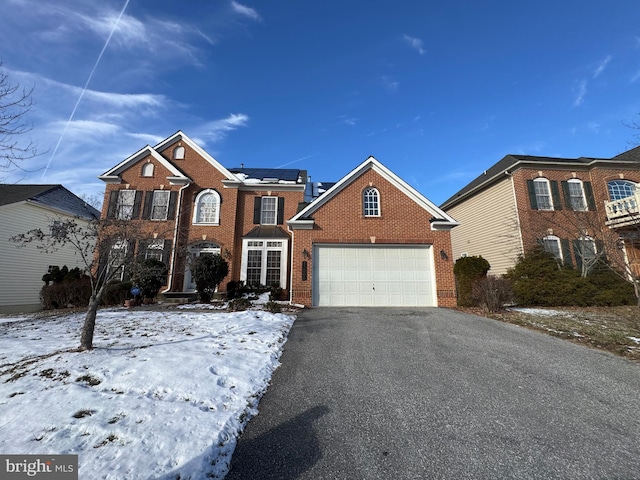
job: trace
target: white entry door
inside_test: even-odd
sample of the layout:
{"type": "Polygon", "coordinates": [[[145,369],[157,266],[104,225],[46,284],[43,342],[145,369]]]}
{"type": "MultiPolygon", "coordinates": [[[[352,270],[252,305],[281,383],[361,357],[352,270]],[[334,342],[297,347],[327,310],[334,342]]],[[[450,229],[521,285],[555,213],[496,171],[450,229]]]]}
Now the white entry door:
{"type": "Polygon", "coordinates": [[[314,249],[313,262],[313,306],[437,306],[436,287],[432,248],[428,245],[316,245],[314,249]]]}
{"type": "MultiPolygon", "coordinates": [[[[219,245],[211,242],[203,242],[189,246],[189,255],[192,259],[204,254],[214,255],[212,254],[220,254],[221,250],[219,245]]],[[[184,292],[196,292],[196,285],[192,278],[188,262],[185,267],[184,284],[184,292]]]]}

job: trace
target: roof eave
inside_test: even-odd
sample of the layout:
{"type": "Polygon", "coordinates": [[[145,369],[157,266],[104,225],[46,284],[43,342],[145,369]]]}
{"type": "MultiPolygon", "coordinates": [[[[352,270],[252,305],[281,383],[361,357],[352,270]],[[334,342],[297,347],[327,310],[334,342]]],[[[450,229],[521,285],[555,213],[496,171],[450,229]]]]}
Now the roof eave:
{"type": "Polygon", "coordinates": [[[316,222],[312,219],[305,219],[303,220],[290,220],[286,223],[292,230],[312,230],[316,222]]]}

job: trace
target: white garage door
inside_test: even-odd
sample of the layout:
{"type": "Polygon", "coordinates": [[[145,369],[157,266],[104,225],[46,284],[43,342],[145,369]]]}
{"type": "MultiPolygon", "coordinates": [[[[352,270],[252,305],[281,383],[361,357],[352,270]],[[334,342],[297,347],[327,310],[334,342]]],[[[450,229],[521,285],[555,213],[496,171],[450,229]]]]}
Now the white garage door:
{"type": "Polygon", "coordinates": [[[348,245],[316,245],[314,249],[313,266],[313,305],[318,306],[436,306],[436,293],[432,251],[431,246],[348,245]]]}

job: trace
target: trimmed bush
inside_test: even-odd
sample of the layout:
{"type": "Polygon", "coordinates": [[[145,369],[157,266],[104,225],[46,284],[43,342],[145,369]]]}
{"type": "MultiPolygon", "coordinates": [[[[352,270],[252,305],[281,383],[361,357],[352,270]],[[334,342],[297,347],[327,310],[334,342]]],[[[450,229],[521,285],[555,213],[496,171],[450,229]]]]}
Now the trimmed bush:
{"type": "Polygon", "coordinates": [[[475,282],[485,277],[490,268],[489,262],[481,256],[460,257],[456,262],[454,266],[454,272],[456,280],[457,294],[457,300],[458,306],[464,306],[466,307],[478,305],[473,296],[473,286],[475,282]]]}
{"type": "Polygon", "coordinates": [[[190,268],[192,277],[196,285],[199,301],[208,303],[211,299],[217,286],[227,275],[229,270],[227,261],[219,254],[208,255],[204,254],[192,259],[189,268],[190,268]]]}
{"type": "Polygon", "coordinates": [[[102,299],[102,303],[107,306],[114,305],[123,305],[126,300],[131,298],[131,294],[132,282],[123,282],[119,280],[113,280],[108,284],[102,299]]]}

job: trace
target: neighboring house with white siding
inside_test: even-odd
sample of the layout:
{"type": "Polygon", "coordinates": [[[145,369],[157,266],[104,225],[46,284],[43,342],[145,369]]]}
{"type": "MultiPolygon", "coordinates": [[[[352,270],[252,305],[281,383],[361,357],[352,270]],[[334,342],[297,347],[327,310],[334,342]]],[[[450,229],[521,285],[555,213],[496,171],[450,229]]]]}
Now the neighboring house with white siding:
{"type": "MultiPolygon", "coordinates": [[[[537,244],[542,245],[566,265],[581,269],[583,257],[599,253],[602,244],[613,245],[618,238],[624,246],[624,255],[632,269],[640,267],[640,250],[633,236],[639,229],[629,227],[628,216],[638,215],[640,172],[640,146],[611,158],[561,158],[518,155],[508,155],[485,171],[442,204],[440,208],[457,220],[461,224],[451,231],[452,250],[454,260],[464,256],[482,256],[491,264],[491,274],[502,275],[517,262],[518,257],[537,244]],[[622,206],[635,206],[630,209],[622,206]]],[[[618,248],[606,255],[621,255],[622,251],[618,248]]]]}
{"type": "Polygon", "coordinates": [[[99,218],[101,213],[61,185],[16,185],[0,184],[0,271],[0,313],[14,313],[36,311],[41,308],[39,292],[44,284],[42,278],[48,271],[51,266],[66,266],[70,269],[77,267],[85,268],[75,250],[70,247],[64,247],[54,252],[45,252],[32,243],[22,247],[10,240],[13,236],[25,233],[34,229],[42,229],[46,234],[54,221],[75,219],[80,222],[88,222],[99,218]]]}

